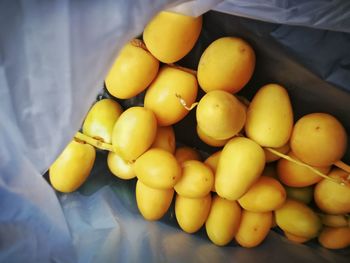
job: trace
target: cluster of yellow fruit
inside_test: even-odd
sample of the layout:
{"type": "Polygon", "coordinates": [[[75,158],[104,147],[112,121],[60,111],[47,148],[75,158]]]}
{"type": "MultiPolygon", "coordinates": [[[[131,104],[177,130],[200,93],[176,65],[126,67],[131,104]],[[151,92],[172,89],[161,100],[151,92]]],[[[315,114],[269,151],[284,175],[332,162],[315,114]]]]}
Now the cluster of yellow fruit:
{"type": "Polygon", "coordinates": [[[336,249],[350,246],[350,204],[349,167],[341,161],[347,147],[347,134],[341,123],[332,115],[325,113],[313,113],[304,116],[294,123],[293,110],[287,90],[279,84],[268,84],[259,89],[250,102],[235,95],[249,82],[255,67],[255,54],[253,48],[244,40],[234,37],[219,38],[208,46],[200,58],[197,71],[170,64],[182,59],[194,46],[201,32],[202,17],[195,18],[168,12],[161,12],[145,27],[142,40],[133,40],[121,50],[106,79],[106,87],[110,94],[119,99],[129,99],[145,91],[144,106],[133,106],[124,111],[114,99],[104,99],[95,103],[86,116],[82,129],[49,169],[50,181],[54,188],[62,192],[74,192],[89,175],[95,159],[95,147],[109,151],[107,162],[112,173],[123,179],[137,178],[136,199],[140,213],[148,220],[158,220],[167,212],[175,195],[175,213],[179,226],[188,233],[194,233],[204,226],[210,240],[217,245],[226,245],[234,239],[243,247],[252,247],[259,245],[265,238],[272,227],[277,226],[282,229],[288,239],[301,243],[317,237],[324,247],[336,249]],[[196,106],[197,135],[208,145],[223,148],[202,162],[199,153],[188,147],[176,147],[175,134],[172,125],[182,120],[196,106]],[[207,93],[196,103],[198,85],[207,93]],[[307,205],[313,200],[315,205],[307,205]]]}

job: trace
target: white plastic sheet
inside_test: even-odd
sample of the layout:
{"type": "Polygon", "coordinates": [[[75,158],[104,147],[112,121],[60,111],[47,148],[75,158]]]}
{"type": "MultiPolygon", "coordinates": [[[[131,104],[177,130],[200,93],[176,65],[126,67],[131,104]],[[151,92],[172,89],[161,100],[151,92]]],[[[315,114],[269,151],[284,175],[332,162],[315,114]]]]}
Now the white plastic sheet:
{"type": "MultiPolygon", "coordinates": [[[[276,63],[275,67],[282,70],[273,74],[273,67],[261,65],[262,72],[282,82],[293,83],[299,88],[295,95],[300,103],[309,103],[309,110],[324,107],[339,115],[349,131],[349,94],[344,90],[349,90],[349,34],[316,30],[311,28],[330,29],[336,31],[349,32],[349,5],[347,1],[281,1],[236,1],[198,0],[178,6],[181,1],[160,0],[156,1],[120,1],[18,0],[0,1],[0,237],[0,262],[136,262],[140,261],[161,262],[216,262],[220,261],[245,262],[276,260],[318,262],[323,261],[340,262],[348,257],[348,252],[338,254],[319,248],[292,245],[273,232],[263,246],[250,251],[234,246],[219,248],[209,243],[203,233],[195,236],[186,235],[177,228],[171,213],[164,222],[151,223],[144,221],[137,212],[132,194],[132,184],[125,184],[102,176],[106,173],[105,168],[95,168],[94,175],[80,192],[69,195],[57,195],[41,176],[79,128],[88,109],[103,85],[103,78],[121,46],[127,41],[141,33],[146,22],[160,9],[174,7],[176,11],[198,15],[212,8],[226,13],[280,23],[303,25],[310,29],[244,21],[233,25],[225,23],[223,28],[244,26],[244,30],[255,36],[253,40],[258,41],[259,37],[275,39],[296,59],[287,60],[288,56],[279,63],[279,56],[271,56],[276,63]],[[290,68],[297,69],[300,74],[296,76],[287,75],[290,68]],[[332,55],[318,57],[316,50],[332,55]]],[[[212,29],[208,29],[197,49],[203,48],[215,35],[212,29]]],[[[261,52],[270,50],[255,43],[261,52]]],[[[226,29],[216,31],[224,34],[226,29]]],[[[213,28],[222,26],[214,23],[213,28]]]]}

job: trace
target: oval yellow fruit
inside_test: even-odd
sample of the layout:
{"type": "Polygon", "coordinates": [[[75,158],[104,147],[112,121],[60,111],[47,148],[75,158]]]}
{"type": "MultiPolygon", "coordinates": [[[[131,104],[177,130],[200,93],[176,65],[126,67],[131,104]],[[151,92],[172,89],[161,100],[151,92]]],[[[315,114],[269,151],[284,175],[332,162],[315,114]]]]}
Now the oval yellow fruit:
{"type": "MultiPolygon", "coordinates": [[[[330,180],[324,179],[317,184],[314,190],[314,200],[317,206],[323,211],[330,214],[343,214],[350,213],[350,185],[348,184],[342,185],[339,183],[334,182],[330,180]]],[[[334,168],[329,174],[328,176],[334,179],[339,180],[344,180],[348,178],[349,174],[345,171],[338,168],[334,168]]]]}
{"type": "MultiPolygon", "coordinates": [[[[273,153],[267,149],[265,148],[263,148],[265,153],[265,157],[266,163],[268,163],[276,161],[280,159],[281,159],[281,157],[273,153]]],[[[283,154],[287,154],[290,150],[290,148],[289,143],[286,143],[286,144],[280,147],[276,148],[272,148],[272,149],[277,151],[283,154]]]]}
{"type": "Polygon", "coordinates": [[[218,196],[214,196],[212,200],[211,208],[207,220],[205,224],[207,234],[210,240],[215,244],[219,246],[223,246],[229,243],[233,239],[236,234],[239,227],[240,222],[241,218],[241,209],[236,201],[230,201],[225,199],[218,196]]]}
{"type": "Polygon", "coordinates": [[[158,75],[147,90],[145,95],[144,102],[145,108],[152,110],[154,113],[160,126],[168,126],[177,123],[186,116],[189,112],[181,103],[181,99],[190,107],[196,100],[198,89],[198,85],[196,77],[191,73],[177,67],[163,66],[159,71],[158,75]]]}
{"type": "MultiPolygon", "coordinates": [[[[281,182],[288,186],[295,187],[304,187],[312,185],[322,180],[322,177],[317,174],[307,167],[298,164],[282,158],[277,162],[277,170],[278,176],[281,182]]],[[[325,167],[312,167],[326,175],[330,170],[330,166],[325,167]]],[[[298,161],[300,161],[293,152],[288,152],[288,156],[298,161]]]]}
{"type": "Polygon", "coordinates": [[[72,192],[78,189],[86,180],[90,173],[94,163],[96,154],[94,147],[88,144],[77,142],[79,141],[72,140],[54,162],[49,169],[49,176],[50,182],[54,189],[61,192],[68,193],[72,192]]]}
{"type": "Polygon", "coordinates": [[[278,208],[285,202],[286,198],[286,192],[283,186],[277,180],[271,177],[261,176],[260,177],[238,201],[242,208],[249,211],[256,212],[265,212],[272,211],[278,208]]]}
{"type": "Polygon", "coordinates": [[[204,197],[209,194],[213,184],[214,184],[214,177],[213,173],[210,168],[203,163],[199,161],[195,160],[190,160],[182,163],[182,175],[181,177],[174,187],[175,190],[179,195],[190,198],[200,198],[204,197]]]}
{"type": "Polygon", "coordinates": [[[290,144],[292,151],[299,159],[308,164],[320,167],[329,166],[342,158],[346,150],[347,144],[347,136],[346,131],[342,124],[332,115],[325,113],[311,113],[300,118],[296,123],[291,137],[290,144]]]}
{"type": "Polygon", "coordinates": [[[194,46],[200,34],[202,26],[202,16],[197,17],[193,17],[166,11],[162,11],[157,14],[146,26],[143,33],[143,39],[149,51],[159,60],[164,63],[172,63],[177,61],[184,57],[194,46]]]}
{"type": "Polygon", "coordinates": [[[244,87],[248,82],[253,74],[255,66],[255,54],[253,49],[247,42],[240,38],[234,37],[223,37],[214,41],[206,48],[201,57],[198,66],[198,80],[201,87],[206,93],[213,90],[223,90],[232,93],[236,93],[244,87]]]}
{"type": "Polygon", "coordinates": [[[179,180],[181,176],[181,168],[174,156],[170,153],[162,149],[156,148],[151,148],[143,154],[135,161],[134,168],[135,173],[139,180],[150,187],[160,189],[169,189],[174,187],[174,186],[179,180]]]}
{"type": "Polygon", "coordinates": [[[118,153],[124,160],[129,161],[134,161],[149,148],[152,144],[155,138],[157,129],[157,122],[153,112],[143,107],[134,106],[126,110],[122,113],[117,121],[114,126],[112,136],[112,143],[118,153]]]}
{"type": "Polygon", "coordinates": [[[322,226],[320,218],[316,214],[313,210],[303,203],[292,199],[288,199],[279,209],[275,210],[275,217],[277,225],[284,231],[300,237],[313,238],[317,236],[322,226]]]}
{"type": "Polygon", "coordinates": [[[175,135],[174,131],[172,126],[165,126],[163,127],[158,127],[155,139],[151,147],[154,148],[160,148],[165,150],[173,154],[175,151],[176,144],[175,135]]]}
{"type": "Polygon", "coordinates": [[[349,216],[349,215],[344,214],[340,215],[322,214],[324,215],[321,215],[322,224],[326,226],[333,227],[350,227],[348,220],[349,216]]]}
{"type": "Polygon", "coordinates": [[[168,210],[171,204],[174,193],[174,191],[172,188],[168,189],[155,189],[144,184],[139,180],[138,180],[136,184],[136,199],[138,208],[143,217],[148,220],[157,220],[163,217],[168,210]]]}
{"type": "Polygon", "coordinates": [[[137,39],[134,39],[122,48],[107,75],[105,81],[106,87],[109,93],[115,97],[121,99],[127,99],[135,96],[145,90],[156,76],[159,68],[159,62],[151,53],[146,50],[142,41],[137,39]]]}
{"type": "Polygon", "coordinates": [[[203,133],[212,138],[218,140],[223,140],[231,138],[239,132],[243,128],[246,118],[245,106],[233,95],[225,91],[216,90],[206,93],[200,100],[197,106],[196,115],[197,124],[203,133]]]}
{"type": "Polygon", "coordinates": [[[247,111],[247,117],[245,125],[245,131],[247,136],[258,143],[260,145],[264,147],[281,147],[287,143],[291,135],[293,127],[293,110],[287,90],[283,87],[277,84],[268,84],[258,90],[250,104],[247,111]]]}
{"type": "Polygon", "coordinates": [[[308,204],[313,200],[313,196],[314,190],[313,186],[303,187],[292,187],[284,186],[287,194],[288,199],[289,198],[291,198],[304,203],[307,204],[308,204]]]}
{"type": "Polygon", "coordinates": [[[241,221],[235,239],[240,246],[250,248],[255,247],[262,243],[268,234],[270,229],[272,225],[272,212],[252,212],[244,210],[243,209],[241,217],[241,221]]]}
{"type": "Polygon", "coordinates": [[[200,161],[201,159],[201,157],[198,151],[193,148],[186,146],[181,146],[175,149],[175,157],[179,164],[181,165],[186,161],[191,160],[195,160],[200,161]]]}
{"type": "Polygon", "coordinates": [[[111,143],[112,138],[112,134],[113,128],[117,120],[122,113],[122,109],[118,102],[111,99],[102,99],[94,104],[89,111],[84,121],[82,128],[83,133],[91,137],[101,140],[106,143],[111,143]]]}
{"type": "Polygon", "coordinates": [[[325,227],[320,234],[318,238],[319,243],[324,247],[330,249],[341,249],[350,246],[350,227],[340,227],[336,228],[330,227],[325,227]]]}
{"type": "Polygon", "coordinates": [[[223,146],[227,143],[229,139],[225,139],[221,140],[219,139],[215,139],[209,136],[203,132],[199,126],[197,124],[197,128],[196,126],[198,136],[202,141],[208,145],[215,147],[219,147],[223,146]]]}
{"type": "Polygon", "coordinates": [[[211,202],[211,195],[209,194],[204,197],[200,198],[189,198],[179,195],[176,196],[175,205],[175,215],[178,223],[182,230],[188,233],[193,233],[199,230],[204,224],[207,219],[210,210],[211,202]]]}
{"type": "Polygon", "coordinates": [[[133,162],[128,162],[121,158],[118,154],[113,152],[109,152],[107,158],[107,164],[109,169],[112,173],[113,174],[118,177],[125,180],[134,178],[136,175],[133,168],[133,162]]]}
{"type": "Polygon", "coordinates": [[[238,137],[230,140],[225,146],[222,151],[215,176],[215,188],[218,195],[229,200],[237,200],[247,192],[248,190],[259,177],[264,169],[265,161],[265,155],[263,149],[255,142],[247,138],[242,137],[238,137]]]}

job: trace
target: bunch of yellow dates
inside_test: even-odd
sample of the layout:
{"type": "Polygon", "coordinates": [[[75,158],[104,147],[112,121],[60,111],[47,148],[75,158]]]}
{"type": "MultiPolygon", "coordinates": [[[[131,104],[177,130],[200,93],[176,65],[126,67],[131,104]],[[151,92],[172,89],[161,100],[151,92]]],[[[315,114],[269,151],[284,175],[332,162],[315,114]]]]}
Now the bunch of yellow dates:
{"type": "Polygon", "coordinates": [[[202,54],[196,70],[181,67],[174,64],[190,52],[199,37],[202,26],[202,17],[191,17],[163,11],[156,15],[144,29],[143,40],[135,39],[126,44],[119,53],[105,80],[106,88],[111,95],[120,100],[129,99],[143,92],[145,93],[143,106],[134,106],[124,110],[115,99],[103,99],[95,103],[86,116],[81,130],[49,169],[50,181],[55,189],[62,192],[74,192],[88,177],[95,159],[95,147],[109,151],[107,162],[110,170],[115,176],[126,180],[137,178],[135,194],[138,208],[143,217],[148,220],[157,220],[163,217],[175,197],[175,215],[180,228],[187,233],[195,233],[204,226],[209,239],[216,245],[223,246],[234,240],[243,247],[255,247],[263,241],[272,227],[279,227],[289,240],[300,243],[316,238],[322,246],[332,249],[344,248],[350,245],[350,168],[340,160],[346,152],[347,135],[343,125],[332,115],[325,113],[310,113],[294,122],[293,110],[287,89],[272,82],[258,89],[251,102],[235,94],[248,83],[255,69],[255,53],[251,45],[241,38],[228,36],[217,39],[208,46],[202,54]],[[183,146],[176,148],[176,141],[173,125],[181,121],[191,110],[196,111],[197,134],[201,140],[207,144],[221,149],[202,161],[199,152],[192,148],[183,146]],[[205,93],[196,103],[199,86],[205,93]]]}

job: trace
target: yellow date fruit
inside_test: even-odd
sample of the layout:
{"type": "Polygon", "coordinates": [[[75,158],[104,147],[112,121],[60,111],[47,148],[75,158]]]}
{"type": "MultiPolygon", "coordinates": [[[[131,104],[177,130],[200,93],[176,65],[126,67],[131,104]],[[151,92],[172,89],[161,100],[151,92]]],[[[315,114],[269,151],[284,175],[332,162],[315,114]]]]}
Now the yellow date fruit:
{"type": "Polygon", "coordinates": [[[211,190],[212,192],[216,192],[215,187],[215,176],[217,168],[217,167],[221,153],[221,150],[214,153],[205,160],[204,163],[205,164],[212,169],[214,177],[214,181],[213,186],[211,190]]]}
{"type": "MultiPolygon", "coordinates": [[[[323,211],[330,214],[343,214],[350,213],[350,184],[345,184],[343,185],[339,183],[330,180],[324,179],[318,183],[315,187],[314,192],[314,200],[317,206],[323,211]]],[[[345,171],[338,168],[334,168],[329,174],[328,176],[334,179],[339,180],[344,180],[348,178],[349,174],[345,171]]]]}
{"type": "Polygon", "coordinates": [[[349,215],[344,214],[340,215],[324,214],[322,215],[321,216],[322,224],[326,226],[333,227],[350,227],[350,225],[348,221],[350,217],[349,215]]]}
{"type": "Polygon", "coordinates": [[[149,148],[152,144],[155,138],[157,129],[157,122],[153,112],[143,107],[136,106],[130,108],[126,110],[122,113],[117,121],[114,126],[112,136],[112,143],[118,153],[124,160],[129,161],[134,161],[149,148]]]}
{"type": "Polygon", "coordinates": [[[79,141],[72,140],[54,162],[49,169],[49,176],[50,182],[54,189],[61,192],[68,193],[72,192],[78,189],[86,180],[90,173],[94,163],[96,154],[94,147],[88,144],[77,142],[79,141]]]}
{"type": "Polygon", "coordinates": [[[214,177],[213,173],[210,168],[203,163],[199,161],[195,160],[190,160],[182,163],[182,175],[181,177],[174,187],[175,190],[179,195],[190,198],[200,198],[204,197],[209,194],[213,184],[214,184],[214,177]]]}
{"type": "Polygon", "coordinates": [[[140,40],[134,39],[122,48],[107,75],[105,81],[106,87],[109,93],[113,96],[120,99],[128,99],[133,97],[145,90],[156,76],[159,68],[159,62],[145,47],[144,43],[140,40]]]}
{"type": "Polygon", "coordinates": [[[275,218],[277,224],[282,230],[297,236],[308,238],[313,238],[317,236],[322,226],[321,220],[320,219],[313,210],[303,203],[292,199],[288,199],[279,209],[275,210],[275,218]]]}
{"type": "Polygon", "coordinates": [[[113,174],[119,178],[127,180],[136,177],[136,175],[134,171],[133,166],[134,162],[126,161],[120,157],[117,153],[111,152],[109,152],[107,158],[107,164],[109,169],[112,173],[113,174]]]}
{"type": "Polygon", "coordinates": [[[209,194],[204,197],[200,198],[189,198],[179,195],[176,196],[175,205],[175,215],[178,223],[182,230],[188,233],[193,233],[198,231],[204,224],[207,219],[210,210],[211,204],[211,195],[209,194]]]}
{"type": "Polygon", "coordinates": [[[175,157],[180,165],[186,161],[191,160],[196,160],[200,161],[201,159],[201,157],[198,151],[193,148],[186,146],[181,146],[175,149],[175,157]]]}
{"type": "Polygon", "coordinates": [[[91,137],[101,140],[106,143],[111,143],[112,139],[112,134],[113,128],[117,120],[122,113],[122,109],[120,105],[115,101],[111,99],[102,99],[94,104],[89,111],[84,121],[82,128],[83,133],[91,137]]]}
{"type": "Polygon", "coordinates": [[[145,108],[152,110],[154,113],[160,126],[168,126],[176,123],[183,119],[189,112],[181,102],[183,100],[190,107],[196,100],[198,89],[198,85],[196,77],[191,73],[180,68],[168,66],[163,66],[159,71],[158,75],[147,90],[145,95],[144,102],[145,108]]]}
{"type": "Polygon", "coordinates": [[[199,126],[197,124],[197,128],[196,126],[198,136],[202,141],[208,145],[215,147],[219,147],[223,146],[227,143],[229,139],[215,139],[209,136],[203,132],[199,126]]]}
{"type": "Polygon", "coordinates": [[[248,190],[259,177],[264,169],[265,161],[265,155],[263,149],[255,142],[247,138],[241,137],[236,137],[229,141],[222,150],[215,176],[215,188],[218,195],[229,200],[237,200],[247,192],[248,190]]]}
{"type": "Polygon", "coordinates": [[[194,17],[183,15],[178,13],[163,11],[157,14],[146,26],[143,33],[143,39],[149,51],[159,60],[164,63],[172,63],[177,61],[184,57],[194,46],[200,34],[202,26],[202,16],[194,17]]]}
{"type": "Polygon", "coordinates": [[[206,93],[200,100],[196,110],[196,116],[197,124],[203,133],[212,138],[218,140],[223,140],[231,138],[239,132],[243,128],[246,118],[246,113],[245,108],[241,102],[233,95],[225,91],[217,90],[206,93]]]}
{"type": "Polygon", "coordinates": [[[173,154],[175,151],[176,144],[175,135],[174,131],[172,126],[165,126],[163,127],[161,126],[157,128],[157,131],[155,139],[151,147],[154,148],[160,148],[165,150],[173,154]]]}
{"type": "Polygon", "coordinates": [[[229,243],[233,239],[236,234],[238,230],[241,218],[241,209],[236,201],[230,201],[225,199],[218,196],[214,196],[212,200],[211,208],[207,220],[205,224],[206,231],[209,238],[213,243],[219,246],[223,246],[229,243]]]}
{"type": "Polygon", "coordinates": [[[291,198],[304,203],[307,204],[309,204],[313,199],[314,190],[313,186],[303,187],[292,187],[284,186],[287,194],[288,199],[289,198],[291,198]]]}
{"type": "Polygon", "coordinates": [[[136,199],[138,208],[143,217],[148,220],[157,220],[163,217],[168,210],[171,204],[174,193],[174,191],[172,188],[168,189],[156,189],[148,186],[142,183],[139,179],[136,184],[136,199]]]}
{"type": "Polygon", "coordinates": [[[272,212],[254,212],[243,210],[241,217],[241,221],[235,239],[240,246],[250,248],[255,247],[262,243],[268,234],[270,229],[272,225],[272,219],[273,217],[272,212]]]}
{"type": "Polygon", "coordinates": [[[151,148],[143,154],[135,161],[134,168],[135,173],[139,180],[150,187],[160,189],[168,189],[173,188],[176,183],[177,183],[181,176],[181,168],[174,156],[169,152],[159,148],[151,148]]]}
{"type": "Polygon", "coordinates": [[[248,82],[253,74],[255,66],[255,54],[253,49],[247,42],[240,38],[234,37],[223,37],[216,40],[209,45],[203,53],[198,64],[198,80],[201,87],[206,93],[213,90],[223,90],[232,93],[236,93],[244,87],[248,82]]]}
{"type": "Polygon", "coordinates": [[[256,212],[265,212],[272,211],[278,208],[285,202],[286,198],[286,192],[284,188],[281,183],[272,177],[260,176],[260,177],[238,201],[241,207],[249,211],[256,212]]]}
{"type": "Polygon", "coordinates": [[[260,145],[264,147],[281,147],[287,143],[291,135],[293,127],[293,110],[287,90],[283,87],[277,84],[268,84],[258,90],[250,104],[247,111],[247,117],[245,125],[245,131],[247,136],[258,143],[260,145]]]}
{"type": "Polygon", "coordinates": [[[346,131],[342,124],[332,115],[325,113],[312,113],[304,116],[297,121],[294,127],[290,142],[290,145],[293,152],[300,160],[310,165],[321,167],[328,166],[341,159],[346,151],[347,143],[347,136],[346,131]]]}
{"type": "Polygon", "coordinates": [[[350,227],[335,227],[337,228],[329,227],[325,227],[320,234],[318,238],[319,243],[324,247],[330,249],[341,249],[350,246],[350,227]]]}

